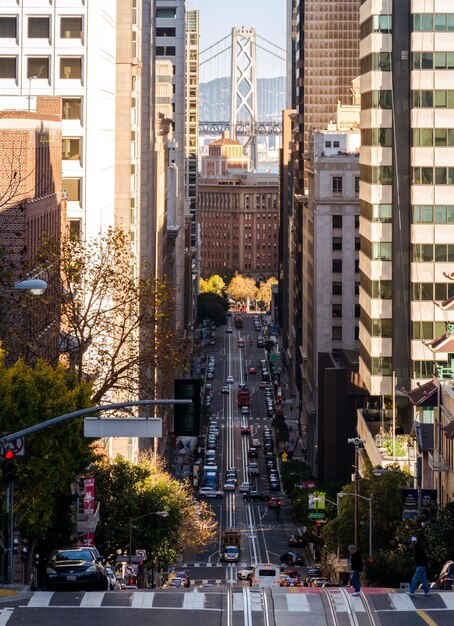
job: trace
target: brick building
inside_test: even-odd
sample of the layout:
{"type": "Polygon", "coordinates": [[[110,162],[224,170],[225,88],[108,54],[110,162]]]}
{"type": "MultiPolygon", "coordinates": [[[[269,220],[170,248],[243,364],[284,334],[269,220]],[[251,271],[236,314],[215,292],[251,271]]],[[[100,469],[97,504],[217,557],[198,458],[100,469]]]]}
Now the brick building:
{"type": "Polygon", "coordinates": [[[221,138],[209,144],[209,155],[202,158],[202,174],[198,183],[198,211],[201,236],[201,276],[207,277],[213,274],[230,274],[236,272],[250,276],[256,279],[265,279],[278,275],[278,239],[279,221],[278,198],[278,179],[276,175],[254,173],[248,172],[249,160],[243,153],[243,147],[241,143],[230,138],[228,132],[224,132],[221,138]]]}
{"type": "MultiPolygon", "coordinates": [[[[61,97],[38,97],[33,105],[24,97],[1,97],[0,102],[0,241],[2,282],[9,285],[35,273],[37,269],[33,267],[33,261],[42,243],[47,240],[59,241],[66,224],[66,203],[62,199],[61,165],[62,153],[61,122],[61,97]]],[[[14,356],[12,344],[19,348],[21,338],[24,343],[32,343],[24,355],[31,360],[40,355],[55,363],[58,357],[59,323],[57,309],[34,300],[33,308],[28,304],[23,312],[20,306],[11,306],[10,299],[17,297],[4,285],[2,302],[5,308],[1,330],[1,339],[10,354],[14,356]],[[17,331],[11,334],[11,326],[17,331]]],[[[47,281],[51,290],[53,281],[52,270],[48,269],[42,277],[47,281]]],[[[20,294],[20,302],[27,305],[28,294],[20,294]]]]}

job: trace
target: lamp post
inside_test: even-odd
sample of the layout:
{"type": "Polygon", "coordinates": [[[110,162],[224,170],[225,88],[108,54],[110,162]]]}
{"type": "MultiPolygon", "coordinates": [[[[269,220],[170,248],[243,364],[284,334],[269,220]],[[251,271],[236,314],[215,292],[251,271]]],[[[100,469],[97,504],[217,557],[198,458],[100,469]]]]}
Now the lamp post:
{"type": "Polygon", "coordinates": [[[133,522],[137,521],[144,518],[154,515],[161,517],[169,517],[169,511],[157,511],[155,512],[150,512],[137,517],[130,517],[129,520],[129,563],[131,563],[132,555],[132,528],[133,522]]]}
{"type": "Polygon", "coordinates": [[[369,556],[372,556],[372,504],[373,498],[360,495],[360,494],[353,493],[339,492],[337,495],[337,501],[338,513],[340,510],[340,498],[346,496],[350,496],[363,499],[369,502],[369,556]]]}
{"type": "Polygon", "coordinates": [[[21,290],[26,290],[30,291],[34,295],[42,295],[46,289],[47,285],[46,281],[39,279],[24,279],[26,280],[19,281],[14,283],[14,289],[21,290]]]}

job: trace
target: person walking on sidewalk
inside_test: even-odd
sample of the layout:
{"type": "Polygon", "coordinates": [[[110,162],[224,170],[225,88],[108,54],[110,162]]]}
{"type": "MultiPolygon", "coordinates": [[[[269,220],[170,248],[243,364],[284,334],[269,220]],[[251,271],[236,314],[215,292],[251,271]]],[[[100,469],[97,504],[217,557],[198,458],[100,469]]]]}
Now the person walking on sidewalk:
{"type": "Polygon", "coordinates": [[[363,563],[361,555],[357,548],[357,546],[353,544],[348,546],[349,556],[349,562],[352,573],[350,584],[354,587],[354,591],[353,596],[360,596],[360,579],[361,573],[363,569],[363,563]]]}
{"type": "Polygon", "coordinates": [[[410,547],[414,553],[414,560],[416,568],[414,575],[410,583],[409,589],[406,593],[411,596],[415,595],[415,594],[419,581],[421,581],[425,596],[430,596],[430,590],[426,575],[426,569],[428,565],[428,559],[423,548],[414,535],[410,539],[410,547]]]}

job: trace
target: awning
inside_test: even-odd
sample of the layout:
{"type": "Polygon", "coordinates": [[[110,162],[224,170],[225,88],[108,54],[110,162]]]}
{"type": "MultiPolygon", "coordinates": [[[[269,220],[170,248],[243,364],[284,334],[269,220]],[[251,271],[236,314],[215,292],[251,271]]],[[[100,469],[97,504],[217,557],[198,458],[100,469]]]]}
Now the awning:
{"type": "Polygon", "coordinates": [[[434,304],[444,311],[447,311],[454,310],[454,296],[453,296],[449,298],[448,299],[441,302],[434,301],[434,304]]]}
{"type": "Polygon", "coordinates": [[[447,439],[450,440],[454,439],[454,421],[451,421],[450,423],[445,426],[441,427],[441,430],[445,432],[444,433],[447,439]]]}
{"type": "Polygon", "coordinates": [[[440,337],[430,341],[423,341],[422,343],[429,348],[432,352],[443,353],[454,353],[454,336],[449,333],[445,333],[440,337]]]}
{"type": "Polygon", "coordinates": [[[404,388],[400,388],[402,393],[409,398],[410,402],[413,406],[436,406],[438,401],[437,395],[438,389],[438,385],[433,380],[421,385],[419,385],[410,391],[406,391],[404,388]]]}

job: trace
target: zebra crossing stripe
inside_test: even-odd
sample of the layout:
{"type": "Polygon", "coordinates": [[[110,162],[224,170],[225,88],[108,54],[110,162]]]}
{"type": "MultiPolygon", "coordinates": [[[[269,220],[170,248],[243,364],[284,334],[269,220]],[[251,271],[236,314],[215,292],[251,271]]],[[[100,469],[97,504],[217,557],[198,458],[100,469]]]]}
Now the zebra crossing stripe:
{"type": "Polygon", "coordinates": [[[185,593],[183,601],[183,609],[195,610],[200,609],[204,609],[205,597],[205,593],[185,593]]]}
{"type": "Polygon", "coordinates": [[[9,608],[0,609],[0,626],[6,626],[7,622],[8,622],[15,608],[11,608],[7,607],[9,608]]]}
{"type": "Polygon", "coordinates": [[[38,591],[33,594],[28,603],[28,607],[48,607],[51,598],[54,592],[46,592],[38,591]]]}
{"type": "Polygon", "coordinates": [[[308,595],[304,594],[288,594],[286,597],[287,603],[287,607],[289,612],[309,612],[310,610],[308,598],[308,595]]]}
{"type": "Polygon", "coordinates": [[[80,604],[80,607],[100,607],[102,603],[104,596],[104,592],[85,592],[80,604]]]}
{"type": "Polygon", "coordinates": [[[153,607],[153,602],[155,594],[154,592],[149,592],[135,591],[132,595],[132,600],[131,607],[134,608],[145,609],[153,607]]]}

